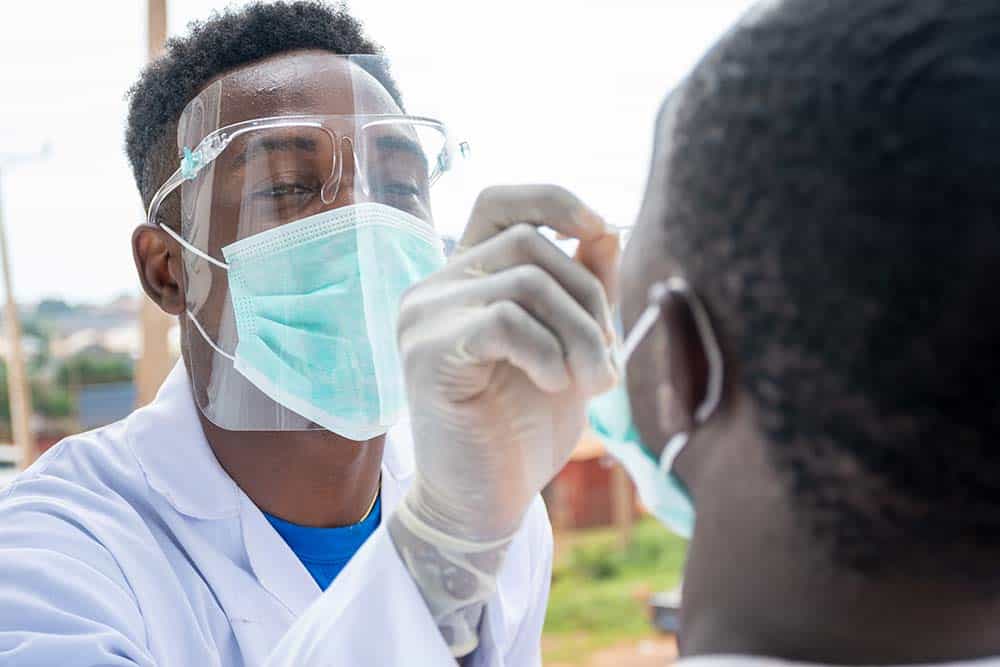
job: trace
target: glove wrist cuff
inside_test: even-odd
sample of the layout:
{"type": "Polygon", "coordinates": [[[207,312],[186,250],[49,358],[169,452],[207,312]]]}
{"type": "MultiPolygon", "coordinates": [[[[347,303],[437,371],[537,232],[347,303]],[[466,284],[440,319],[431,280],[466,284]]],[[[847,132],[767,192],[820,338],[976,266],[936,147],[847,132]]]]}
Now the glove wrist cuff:
{"type": "Polygon", "coordinates": [[[485,542],[472,541],[455,537],[429,525],[410,508],[411,499],[409,493],[389,520],[388,532],[400,557],[418,588],[443,638],[456,657],[469,654],[478,646],[480,623],[488,600],[495,593],[497,577],[512,538],[485,542]]]}
{"type": "Polygon", "coordinates": [[[412,509],[407,495],[399,505],[395,513],[396,518],[405,526],[408,531],[416,537],[445,551],[463,554],[472,554],[493,551],[507,546],[513,540],[513,535],[499,539],[483,541],[460,538],[436,528],[420,516],[420,512],[412,509]]]}

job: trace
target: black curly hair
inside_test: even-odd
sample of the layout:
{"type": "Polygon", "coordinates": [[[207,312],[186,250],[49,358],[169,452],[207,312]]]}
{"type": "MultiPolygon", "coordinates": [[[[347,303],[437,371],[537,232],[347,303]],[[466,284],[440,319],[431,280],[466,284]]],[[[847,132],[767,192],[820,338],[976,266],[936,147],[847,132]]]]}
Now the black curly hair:
{"type": "Polygon", "coordinates": [[[1000,552],[1000,120],[1000,4],[993,0],[865,0],[788,0],[762,8],[726,36],[697,66],[678,94],[674,129],[657,159],[668,204],[662,252],[676,259],[704,295],[733,350],[739,377],[754,401],[772,454],[807,525],[831,546],[837,562],[865,571],[908,568],[939,574],[977,573],[998,582],[996,559],[1000,552]]]}
{"type": "MultiPolygon", "coordinates": [[[[381,54],[381,48],[365,37],[360,23],[348,13],[345,6],[310,0],[296,2],[254,3],[240,9],[214,13],[207,21],[191,23],[187,36],[170,39],[165,46],[165,53],[146,68],[128,93],[129,107],[126,134],[126,150],[140,194],[147,205],[161,182],[176,166],[176,148],[173,143],[179,117],[184,108],[210,80],[237,67],[281,53],[303,49],[317,49],[339,54],[381,54]]],[[[401,95],[389,71],[380,65],[370,71],[402,108],[401,95]]]]}

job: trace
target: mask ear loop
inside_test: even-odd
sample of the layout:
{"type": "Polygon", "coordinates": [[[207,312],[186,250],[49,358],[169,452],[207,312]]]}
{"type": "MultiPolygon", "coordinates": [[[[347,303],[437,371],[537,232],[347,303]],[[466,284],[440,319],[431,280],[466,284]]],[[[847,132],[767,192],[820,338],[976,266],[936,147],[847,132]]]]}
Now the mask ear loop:
{"type": "MultiPolygon", "coordinates": [[[[675,276],[662,283],[651,285],[649,296],[649,306],[640,318],[626,344],[626,352],[631,353],[661,314],[662,306],[670,295],[676,294],[685,298],[692,312],[708,363],[709,375],[705,398],[695,410],[694,418],[696,424],[702,424],[715,412],[721,400],[724,372],[723,359],[719,345],[706,310],[685,279],[675,276]]],[[[683,431],[671,437],[661,453],[658,464],[660,470],[665,474],[669,474],[677,457],[689,441],[690,431],[683,431]]]]}
{"type": "Polygon", "coordinates": [[[723,357],[709,317],[702,302],[690,287],[686,280],[680,277],[671,277],[662,288],[669,294],[678,294],[686,299],[694,317],[708,365],[709,375],[705,398],[696,409],[694,416],[696,423],[700,424],[706,422],[718,407],[722,395],[724,371],[723,357]]]}
{"type": "MultiPolygon", "coordinates": [[[[147,216],[147,223],[163,230],[184,249],[207,261],[228,271],[228,264],[212,257],[189,242],[173,229],[156,219],[156,215],[163,200],[186,180],[194,179],[195,175],[188,166],[183,166],[171,175],[152,198],[147,216]]],[[[190,310],[185,310],[185,315],[194,325],[199,333],[208,345],[216,352],[231,361],[235,361],[234,356],[223,351],[209,336],[195,316],[190,310]]],[[[185,157],[189,158],[190,152],[186,151],[185,157]]]]}
{"type": "MultiPolygon", "coordinates": [[[[184,249],[207,261],[228,271],[228,264],[212,257],[184,239],[181,235],[168,226],[158,221],[154,221],[155,215],[160,204],[164,198],[184,181],[188,179],[179,168],[157,193],[150,206],[149,220],[169,235],[184,249]]],[[[185,313],[187,318],[192,322],[202,337],[214,351],[227,358],[231,361],[235,361],[234,356],[223,351],[209,336],[195,316],[190,310],[186,309],[185,313]]]]}
{"type": "Polygon", "coordinates": [[[189,321],[193,323],[196,329],[205,341],[215,352],[231,361],[235,363],[235,357],[221,349],[209,336],[193,313],[189,310],[186,310],[185,312],[189,321]]]}
{"type": "Polygon", "coordinates": [[[158,222],[158,226],[176,241],[184,250],[188,251],[205,260],[223,269],[228,271],[229,267],[228,264],[211,256],[187,241],[179,234],[168,226],[158,222]]]}
{"type": "MultiPolygon", "coordinates": [[[[164,199],[181,185],[185,181],[196,177],[197,171],[192,171],[189,165],[185,164],[171,175],[158,190],[151,201],[147,215],[147,224],[161,229],[174,239],[182,248],[211,263],[221,268],[228,270],[228,264],[211,256],[187,241],[177,232],[157,219],[158,210],[164,199]]],[[[186,160],[192,154],[186,149],[186,160]]]]}

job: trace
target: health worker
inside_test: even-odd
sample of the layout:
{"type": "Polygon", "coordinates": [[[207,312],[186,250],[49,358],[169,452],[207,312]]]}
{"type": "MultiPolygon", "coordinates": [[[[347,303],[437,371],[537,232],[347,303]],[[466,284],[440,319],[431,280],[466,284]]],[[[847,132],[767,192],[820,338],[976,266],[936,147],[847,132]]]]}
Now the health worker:
{"type": "MultiPolygon", "coordinates": [[[[453,468],[418,484],[396,333],[402,293],[446,264],[431,205],[463,152],[439,120],[408,113],[385,58],[348,13],[313,1],[251,5],[215,15],[167,45],[166,54],[148,67],[131,91],[126,147],[149,218],[132,236],[135,262],[144,291],[162,310],[179,318],[182,356],[153,402],[120,422],[60,442],[0,493],[0,665],[118,666],[393,665],[537,665],[551,570],[553,538],[537,484],[513,490],[494,508],[485,495],[465,514],[451,513],[456,494],[467,495],[476,477],[456,478],[453,468]],[[331,602],[322,609],[327,652],[312,651],[301,617],[322,595],[331,602]],[[388,519],[405,503],[406,519],[390,532],[388,519]]],[[[577,323],[602,343],[596,317],[607,318],[604,290],[588,270],[566,258],[569,274],[591,301],[577,323]]],[[[508,221],[507,194],[477,204],[468,226],[485,234],[508,221]]],[[[448,403],[450,386],[429,376],[408,391],[433,405],[448,403]]],[[[454,432],[438,431],[442,467],[454,462],[460,440],[445,442],[454,432]]],[[[510,259],[503,245],[477,257],[496,269],[510,259]]],[[[543,211],[549,188],[513,204],[543,211]]],[[[417,430],[435,413],[418,403],[417,430]]],[[[570,201],[570,217],[596,218],[570,201]]]]}

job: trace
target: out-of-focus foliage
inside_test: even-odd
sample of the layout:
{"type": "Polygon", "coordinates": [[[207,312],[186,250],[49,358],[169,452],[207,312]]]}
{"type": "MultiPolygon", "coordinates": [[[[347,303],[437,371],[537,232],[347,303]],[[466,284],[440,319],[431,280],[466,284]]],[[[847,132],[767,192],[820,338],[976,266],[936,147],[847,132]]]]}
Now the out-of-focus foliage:
{"type": "MultiPolygon", "coordinates": [[[[71,397],[66,388],[52,385],[41,381],[31,380],[31,395],[34,412],[43,416],[59,418],[68,416],[72,413],[73,405],[71,397]]],[[[0,432],[10,432],[10,406],[7,379],[7,364],[0,360],[0,423],[0,432]]]]}
{"type": "Polygon", "coordinates": [[[63,387],[67,387],[114,382],[130,381],[133,377],[133,363],[128,355],[104,353],[97,354],[89,353],[75,356],[67,360],[60,365],[56,374],[56,383],[63,387]]]}
{"type": "Polygon", "coordinates": [[[687,542],[674,536],[653,519],[646,517],[635,525],[629,546],[623,550],[617,546],[615,532],[609,529],[590,530],[560,535],[545,626],[546,661],[577,663],[594,650],[623,641],[651,635],[655,632],[650,622],[647,598],[651,593],[672,589],[679,583],[687,542]]]}

